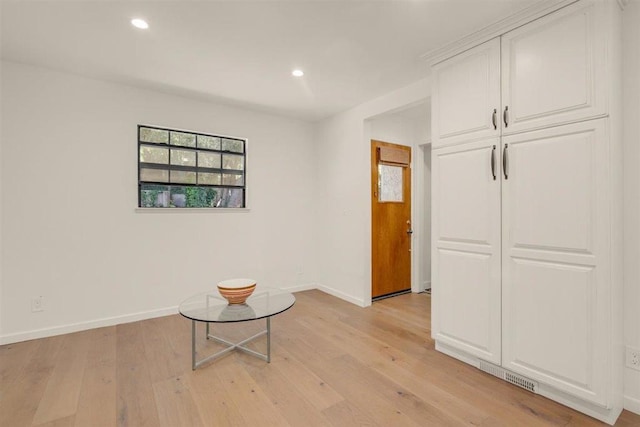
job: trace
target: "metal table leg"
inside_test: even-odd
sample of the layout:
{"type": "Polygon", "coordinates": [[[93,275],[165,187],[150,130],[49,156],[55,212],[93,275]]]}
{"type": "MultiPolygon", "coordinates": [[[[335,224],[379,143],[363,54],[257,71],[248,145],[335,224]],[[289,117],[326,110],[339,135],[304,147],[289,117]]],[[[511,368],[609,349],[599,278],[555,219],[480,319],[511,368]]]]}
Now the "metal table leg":
{"type": "Polygon", "coordinates": [[[196,321],[192,319],[192,370],[196,370],[196,321]]]}
{"type": "Polygon", "coordinates": [[[270,357],[271,347],[270,334],[271,330],[270,323],[270,317],[266,317],[267,335],[267,360],[266,358],[267,363],[270,363],[270,357]]]}
{"type": "Polygon", "coordinates": [[[268,363],[270,363],[271,344],[270,336],[271,330],[270,321],[270,317],[266,317],[266,329],[248,338],[237,343],[231,342],[219,337],[210,334],[210,326],[208,322],[206,328],[206,338],[211,339],[228,347],[215,353],[199,361],[196,360],[196,327],[195,320],[192,320],[192,370],[205,363],[220,357],[234,350],[238,350],[249,354],[264,360],[268,363]],[[264,335],[267,335],[267,353],[263,354],[248,348],[244,345],[264,335]]]}

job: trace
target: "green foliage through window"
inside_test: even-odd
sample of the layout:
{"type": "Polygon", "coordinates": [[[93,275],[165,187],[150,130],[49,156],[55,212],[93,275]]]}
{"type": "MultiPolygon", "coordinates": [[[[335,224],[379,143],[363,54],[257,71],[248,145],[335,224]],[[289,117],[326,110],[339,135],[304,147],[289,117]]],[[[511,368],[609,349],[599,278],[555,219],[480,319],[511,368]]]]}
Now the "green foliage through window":
{"type": "Polygon", "coordinates": [[[246,140],[240,139],[138,125],[139,207],[152,208],[245,208],[246,176],[246,140]]]}

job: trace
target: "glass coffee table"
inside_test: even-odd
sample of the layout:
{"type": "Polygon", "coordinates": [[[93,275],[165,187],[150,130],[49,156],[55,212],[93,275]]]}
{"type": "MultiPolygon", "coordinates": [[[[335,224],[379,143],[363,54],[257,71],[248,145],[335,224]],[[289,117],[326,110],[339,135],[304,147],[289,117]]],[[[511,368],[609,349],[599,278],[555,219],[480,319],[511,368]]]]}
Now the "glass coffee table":
{"type": "Polygon", "coordinates": [[[234,350],[239,350],[257,357],[270,363],[270,339],[271,331],[270,318],[293,307],[296,298],[289,292],[279,289],[263,287],[258,285],[252,295],[246,300],[245,304],[229,304],[219,293],[217,289],[190,297],[181,303],[179,307],[180,314],[192,321],[192,370],[207,362],[220,357],[234,350]],[[251,321],[266,318],[266,329],[238,343],[234,343],[210,334],[210,323],[227,323],[251,321]],[[211,339],[228,347],[200,360],[196,361],[196,322],[206,322],[206,338],[211,339]],[[267,353],[263,354],[246,347],[246,344],[266,334],[267,338],[267,353]]]}

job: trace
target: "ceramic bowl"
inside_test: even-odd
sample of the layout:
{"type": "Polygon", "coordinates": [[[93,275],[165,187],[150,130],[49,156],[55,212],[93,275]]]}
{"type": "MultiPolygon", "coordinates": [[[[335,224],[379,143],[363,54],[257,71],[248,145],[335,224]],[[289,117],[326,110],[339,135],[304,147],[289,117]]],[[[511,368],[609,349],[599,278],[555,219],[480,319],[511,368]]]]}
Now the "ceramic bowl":
{"type": "Polygon", "coordinates": [[[256,281],[251,279],[231,279],[220,282],[217,286],[220,294],[227,300],[229,304],[244,304],[246,300],[253,292],[256,286],[256,281]]]}

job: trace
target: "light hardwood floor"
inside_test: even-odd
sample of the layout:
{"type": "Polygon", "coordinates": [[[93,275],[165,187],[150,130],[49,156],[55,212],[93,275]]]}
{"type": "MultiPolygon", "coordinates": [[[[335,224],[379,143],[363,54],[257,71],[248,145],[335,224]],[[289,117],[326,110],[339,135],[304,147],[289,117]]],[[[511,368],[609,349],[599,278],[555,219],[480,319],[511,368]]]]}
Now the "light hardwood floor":
{"type": "MultiPolygon", "coordinates": [[[[444,425],[539,426],[555,425],[596,426],[599,422],[544,398],[525,391],[436,352],[430,336],[430,297],[425,294],[409,294],[374,303],[372,307],[363,309],[318,291],[296,293],[297,301],[292,309],[272,319],[272,360],[269,364],[245,354],[233,353],[194,372],[190,369],[191,322],[177,315],[8,345],[0,347],[0,426],[218,426],[437,426],[444,425]]],[[[221,326],[214,332],[237,339],[263,327],[263,321],[221,326]]],[[[640,416],[625,411],[617,423],[621,426],[640,426],[640,416]]],[[[201,328],[199,348],[202,354],[216,349],[216,344],[205,340],[201,328]]],[[[265,344],[263,339],[255,348],[264,351],[265,344]]]]}

